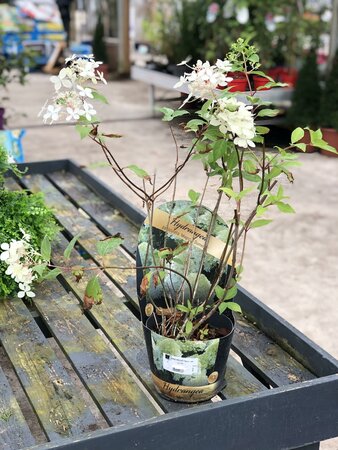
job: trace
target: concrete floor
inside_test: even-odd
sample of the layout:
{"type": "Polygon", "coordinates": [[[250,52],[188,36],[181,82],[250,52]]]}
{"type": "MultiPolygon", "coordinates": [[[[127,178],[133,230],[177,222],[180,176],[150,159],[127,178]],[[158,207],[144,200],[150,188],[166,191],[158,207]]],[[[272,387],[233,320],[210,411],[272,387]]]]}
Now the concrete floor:
{"type": "MultiPolygon", "coordinates": [[[[254,230],[249,234],[242,285],[266,304],[338,359],[337,330],[338,312],[338,231],[337,227],[338,211],[338,158],[329,158],[315,153],[300,155],[301,167],[294,170],[295,180],[293,186],[285,186],[291,198],[290,202],[296,210],[296,215],[270,214],[275,220],[270,226],[254,230]]],[[[138,164],[152,174],[156,170],[158,184],[170,173],[174,163],[175,148],[167,124],[150,116],[147,85],[132,81],[112,81],[104,90],[111,104],[99,106],[100,117],[106,121],[103,127],[105,131],[123,134],[123,139],[112,140],[110,147],[123,165],[138,164]]],[[[17,112],[26,115],[13,117],[9,122],[10,127],[24,127],[28,130],[24,142],[26,161],[71,158],[84,165],[102,162],[104,158],[99,148],[87,139],[81,141],[72,127],[63,125],[53,126],[42,125],[37,115],[46,98],[52,94],[52,87],[46,75],[31,73],[27,87],[15,86],[10,91],[11,103],[17,112]]],[[[203,173],[197,161],[185,169],[179,181],[177,198],[186,198],[187,191],[192,188],[198,191],[202,185],[203,173]]],[[[93,172],[137,206],[142,207],[112,175],[109,167],[93,168],[93,172]]],[[[324,447],[338,450],[338,440],[324,447]]],[[[212,206],[212,195],[208,194],[205,204],[212,206]]],[[[169,193],[164,199],[170,199],[169,193]]]]}

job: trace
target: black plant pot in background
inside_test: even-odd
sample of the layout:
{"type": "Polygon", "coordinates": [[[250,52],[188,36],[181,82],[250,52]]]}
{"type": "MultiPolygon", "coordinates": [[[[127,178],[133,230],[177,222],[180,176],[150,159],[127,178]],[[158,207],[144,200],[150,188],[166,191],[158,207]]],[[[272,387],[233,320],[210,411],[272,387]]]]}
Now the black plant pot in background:
{"type": "Polygon", "coordinates": [[[223,336],[208,340],[199,341],[181,340],[174,339],[163,336],[154,331],[156,323],[161,321],[160,317],[151,316],[143,326],[144,333],[153,382],[159,394],[167,399],[179,402],[194,403],[209,400],[220,392],[226,385],[225,375],[226,367],[234,331],[234,319],[230,310],[228,314],[214,314],[209,321],[210,326],[219,330],[223,336]]]}

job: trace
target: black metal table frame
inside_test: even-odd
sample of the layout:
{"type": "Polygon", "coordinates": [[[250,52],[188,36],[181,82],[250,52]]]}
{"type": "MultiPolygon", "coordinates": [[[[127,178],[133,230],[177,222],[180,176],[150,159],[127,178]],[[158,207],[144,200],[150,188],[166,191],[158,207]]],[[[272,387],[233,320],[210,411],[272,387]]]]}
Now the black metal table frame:
{"type": "MultiPolygon", "coordinates": [[[[124,450],[135,448],[142,450],[190,449],[203,450],[207,447],[211,449],[244,450],[300,449],[313,450],[318,449],[320,441],[338,436],[338,361],[314,343],[244,289],[239,288],[239,300],[246,315],[253,318],[258,327],[267,334],[317,376],[315,380],[305,381],[226,401],[196,406],[186,410],[175,412],[131,426],[122,426],[94,432],[77,438],[71,438],[34,447],[36,450],[59,449],[77,450],[94,449],[109,449],[124,450]]],[[[44,174],[56,171],[65,170],[78,177],[88,186],[136,224],[140,224],[144,219],[144,214],[129,204],[89,172],[70,160],[56,160],[18,165],[21,169],[28,167],[30,174],[44,174]]]]}

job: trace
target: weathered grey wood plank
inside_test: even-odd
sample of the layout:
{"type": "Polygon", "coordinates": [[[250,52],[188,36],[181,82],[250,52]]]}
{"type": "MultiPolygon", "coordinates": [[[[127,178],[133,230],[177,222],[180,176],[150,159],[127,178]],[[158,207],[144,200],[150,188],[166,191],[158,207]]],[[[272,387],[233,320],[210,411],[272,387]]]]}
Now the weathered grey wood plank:
{"type": "MultiPolygon", "coordinates": [[[[103,265],[103,259],[97,254],[96,245],[98,241],[107,237],[104,233],[99,230],[92,221],[82,215],[76,207],[69,201],[42,175],[24,176],[22,182],[33,192],[43,192],[45,195],[45,201],[48,206],[54,208],[55,216],[64,228],[74,235],[82,232],[78,242],[99,264],[103,265]]],[[[137,294],[134,281],[135,275],[133,269],[122,270],[118,269],[107,269],[106,271],[123,291],[129,300],[137,304],[137,294]]],[[[104,263],[106,266],[119,267],[132,267],[132,262],[119,248],[115,252],[104,257],[104,263]]]]}
{"type": "Polygon", "coordinates": [[[47,178],[53,181],[58,187],[61,190],[75,202],[97,223],[101,226],[108,235],[120,233],[124,239],[123,243],[123,247],[131,253],[135,255],[138,239],[138,228],[130,222],[102,198],[95,193],[90,189],[80,180],[74,175],[68,172],[56,172],[49,174],[47,178]]]}
{"type": "Polygon", "coordinates": [[[0,369],[0,448],[3,450],[18,450],[35,444],[35,440],[31,433],[6,377],[1,368],[0,369]]]}
{"type": "Polygon", "coordinates": [[[243,360],[243,362],[249,366],[270,384],[275,387],[313,379],[316,377],[302,365],[279,346],[270,338],[263,333],[254,325],[243,317],[237,315],[236,322],[235,332],[233,340],[233,348],[243,360]]]}
{"type": "MultiPolygon", "coordinates": [[[[155,407],[149,396],[138,385],[132,373],[111,350],[107,344],[84,315],[78,302],[71,293],[67,293],[57,280],[42,284],[36,288],[34,302],[36,306],[56,340],[76,371],[97,405],[111,426],[138,422],[156,416],[160,414],[159,407],[155,407]]],[[[111,321],[110,326],[115,327],[111,321]]]]}
{"type": "Polygon", "coordinates": [[[78,393],[77,389],[29,312],[20,299],[4,299],[0,303],[0,340],[32,405],[47,436],[51,440],[58,439],[69,436],[76,436],[84,432],[88,432],[98,428],[96,421],[87,404],[78,393]]]}

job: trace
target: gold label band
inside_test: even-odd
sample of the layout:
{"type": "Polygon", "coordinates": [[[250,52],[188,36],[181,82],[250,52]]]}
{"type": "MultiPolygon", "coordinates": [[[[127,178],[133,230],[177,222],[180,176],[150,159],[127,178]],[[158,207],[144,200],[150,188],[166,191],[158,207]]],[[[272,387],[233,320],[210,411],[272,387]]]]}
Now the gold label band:
{"type": "Polygon", "coordinates": [[[222,388],[220,380],[212,384],[207,385],[203,386],[186,386],[175,384],[170,383],[166,381],[159,379],[156,375],[152,374],[152,378],[155,385],[159,392],[163,394],[164,396],[177,401],[189,402],[193,403],[207,400],[215,396],[222,388]]]}
{"type": "MultiPolygon", "coordinates": [[[[170,215],[166,212],[159,209],[154,209],[152,226],[158,229],[175,235],[178,237],[193,243],[197,247],[203,250],[207,239],[207,234],[208,233],[180,218],[170,215]]],[[[222,241],[214,236],[210,236],[207,251],[208,254],[220,260],[221,258],[226,244],[222,241]]],[[[231,258],[228,259],[228,264],[231,264],[231,258]]],[[[148,223],[148,218],[145,222],[148,223]]]]}

